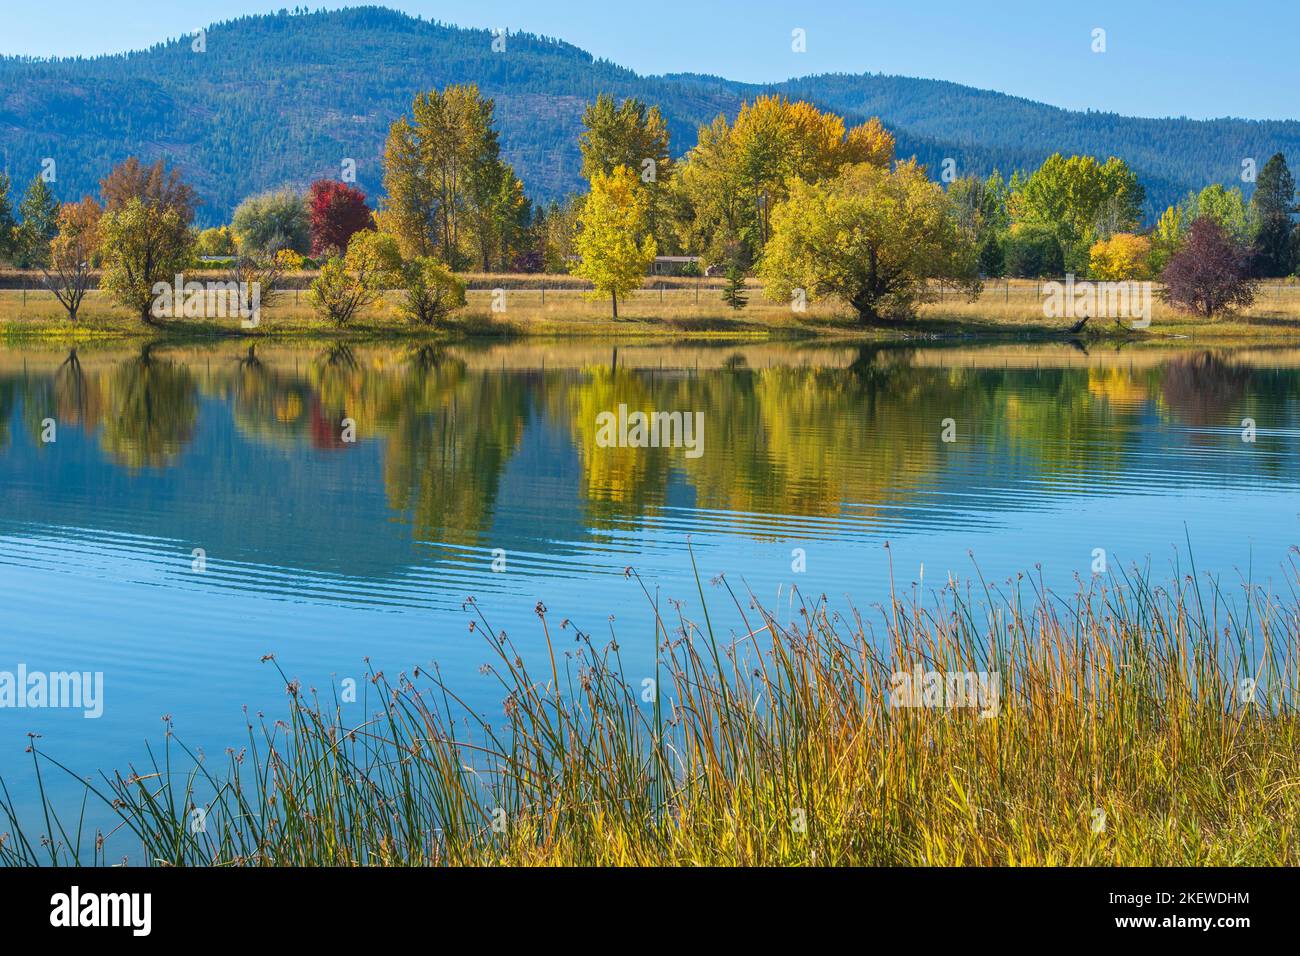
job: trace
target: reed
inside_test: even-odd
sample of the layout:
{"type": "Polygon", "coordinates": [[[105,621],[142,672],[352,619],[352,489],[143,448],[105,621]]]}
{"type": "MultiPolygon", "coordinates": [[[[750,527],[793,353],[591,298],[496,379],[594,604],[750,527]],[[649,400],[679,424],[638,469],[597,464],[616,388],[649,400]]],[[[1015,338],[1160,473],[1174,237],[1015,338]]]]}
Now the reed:
{"type": "MultiPolygon", "coordinates": [[[[496,717],[473,712],[435,672],[369,676],[363,722],[348,722],[336,692],[318,696],[284,675],[289,704],[283,720],[250,720],[247,745],[215,763],[192,752],[170,731],[142,765],[87,784],[87,800],[107,803],[120,822],[113,834],[82,835],[85,803],[64,821],[46,800],[41,833],[24,834],[6,790],[0,809],[9,818],[0,857],[6,864],[113,863],[126,854],[160,865],[1123,865],[1294,864],[1300,861],[1300,753],[1295,706],[1300,615],[1293,555],[1284,594],[1244,585],[1239,594],[1190,570],[1161,587],[1139,570],[1083,582],[1068,598],[1051,593],[1035,578],[909,588],[865,613],[796,592],[772,608],[721,576],[710,585],[735,625],[726,636],[716,630],[697,572],[701,620],[642,584],[654,614],[655,661],[630,665],[616,636],[586,633],[537,605],[539,636],[547,649],[539,669],[470,602],[466,605],[492,659],[484,668],[499,682],[504,704],[496,717]],[[900,706],[900,673],[998,675],[997,706],[900,706]]],[[[34,773],[72,772],[32,744],[34,773]]]]}

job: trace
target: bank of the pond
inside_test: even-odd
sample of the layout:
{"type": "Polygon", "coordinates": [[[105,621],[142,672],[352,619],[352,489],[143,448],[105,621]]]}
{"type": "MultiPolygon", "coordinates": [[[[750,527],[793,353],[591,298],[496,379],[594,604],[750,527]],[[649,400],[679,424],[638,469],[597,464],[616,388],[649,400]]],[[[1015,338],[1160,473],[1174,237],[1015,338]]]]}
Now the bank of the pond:
{"type": "Polygon", "coordinates": [[[588,301],[573,277],[470,276],[468,304],[436,327],[414,326],[397,312],[394,294],[361,311],[345,328],[317,316],[306,303],[305,282],[296,282],[266,303],[256,328],[243,328],[238,317],[166,319],[147,325],[97,291],[88,294],[77,322],[71,323],[52,295],[36,287],[0,289],[0,336],[78,342],[102,338],[358,338],[403,339],[565,337],[767,340],[816,338],[866,340],[1001,338],[1029,341],[1227,343],[1240,341],[1285,343],[1300,340],[1300,285],[1288,281],[1263,284],[1255,305],[1238,315],[1206,320],[1179,313],[1158,300],[1153,303],[1150,326],[1135,329],[1130,321],[1095,319],[1073,333],[1074,319],[1044,318],[1044,284],[1026,280],[989,282],[980,298],[971,303],[948,292],[923,305],[914,319],[893,324],[863,325],[839,303],[812,303],[801,313],[766,299],[757,285],[750,284],[747,307],[737,310],[724,304],[717,280],[653,279],[621,305],[618,320],[611,317],[608,303],[588,301]]]}

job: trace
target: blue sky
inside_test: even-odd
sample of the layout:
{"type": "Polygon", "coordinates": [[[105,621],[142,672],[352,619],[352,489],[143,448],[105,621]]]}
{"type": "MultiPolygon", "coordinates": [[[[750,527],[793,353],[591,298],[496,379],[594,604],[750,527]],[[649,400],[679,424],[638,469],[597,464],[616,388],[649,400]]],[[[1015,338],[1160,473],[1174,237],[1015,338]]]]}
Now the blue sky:
{"type": "MultiPolygon", "coordinates": [[[[1300,2],[1276,0],[1237,4],[1199,0],[1096,0],[1085,5],[1003,0],[996,2],[836,0],[645,0],[390,0],[386,6],[464,26],[509,28],[555,36],[642,73],[706,72],[758,83],[818,72],[880,72],[945,79],[1077,109],[1093,108],[1135,115],[1300,119],[1300,98],[1296,95],[1294,43],[1300,32],[1300,2]],[[806,30],[807,53],[792,53],[790,38],[793,28],[806,30]],[[1106,30],[1106,53],[1091,52],[1093,29],[1106,30]]],[[[94,54],[140,48],[218,20],[294,4],[251,0],[60,0],[56,3],[7,3],[0,15],[0,53],[40,56],[94,54]]]]}

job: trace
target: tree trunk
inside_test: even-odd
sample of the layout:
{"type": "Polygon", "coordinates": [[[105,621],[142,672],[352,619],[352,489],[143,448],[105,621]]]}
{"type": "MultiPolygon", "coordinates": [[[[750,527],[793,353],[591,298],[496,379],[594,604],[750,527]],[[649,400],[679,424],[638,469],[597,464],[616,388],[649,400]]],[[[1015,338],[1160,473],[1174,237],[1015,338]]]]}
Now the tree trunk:
{"type": "Polygon", "coordinates": [[[616,320],[618,319],[618,311],[617,294],[613,292],[611,296],[612,301],[613,311],[613,319],[616,320]]]}

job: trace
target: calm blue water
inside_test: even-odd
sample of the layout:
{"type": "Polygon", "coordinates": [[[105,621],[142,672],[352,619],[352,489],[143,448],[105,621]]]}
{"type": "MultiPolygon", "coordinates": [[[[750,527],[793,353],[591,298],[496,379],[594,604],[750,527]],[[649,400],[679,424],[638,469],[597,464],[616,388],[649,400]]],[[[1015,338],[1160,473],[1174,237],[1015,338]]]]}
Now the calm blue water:
{"type": "Polygon", "coordinates": [[[654,660],[649,608],[625,567],[699,615],[687,546],[692,545],[718,625],[734,624],[725,594],[707,582],[719,573],[771,604],[793,584],[865,610],[887,593],[890,554],[899,584],[975,573],[996,581],[1040,563],[1047,583],[1068,591],[1103,547],[1112,565],[1148,561],[1164,577],[1190,540],[1200,569],[1281,585],[1287,551],[1300,540],[1300,352],[1078,350],[1065,346],[901,350],[792,345],[637,347],[561,343],[415,350],[403,347],[257,347],[228,344],[201,348],[0,349],[0,669],[103,671],[106,708],[97,721],[66,710],[0,709],[0,774],[21,804],[32,796],[26,733],[41,733],[41,748],[84,774],[124,768],[160,739],[165,713],[188,743],[215,754],[244,742],[244,706],[279,717],[285,692],[265,653],[309,687],[365,674],[365,657],[390,674],[434,661],[473,706],[497,709],[500,695],[477,668],[489,657],[462,604],[472,594],[491,622],[526,648],[541,649],[536,602],[592,633],[616,632],[630,670],[654,660]],[[703,412],[704,453],[688,459],[682,449],[598,448],[595,416],[618,407],[703,412]],[[793,548],[806,552],[806,572],[791,572],[793,548]],[[1242,419],[1256,421],[1256,441],[1242,441],[1242,419]],[[44,419],[56,421],[56,441],[41,442],[44,419]],[[354,422],[356,442],[343,441],[344,418],[354,422]],[[206,552],[206,569],[194,571],[194,548],[206,552]],[[492,570],[495,549],[504,550],[505,571],[492,570]],[[941,440],[950,417],[956,441],[941,440]]]}

